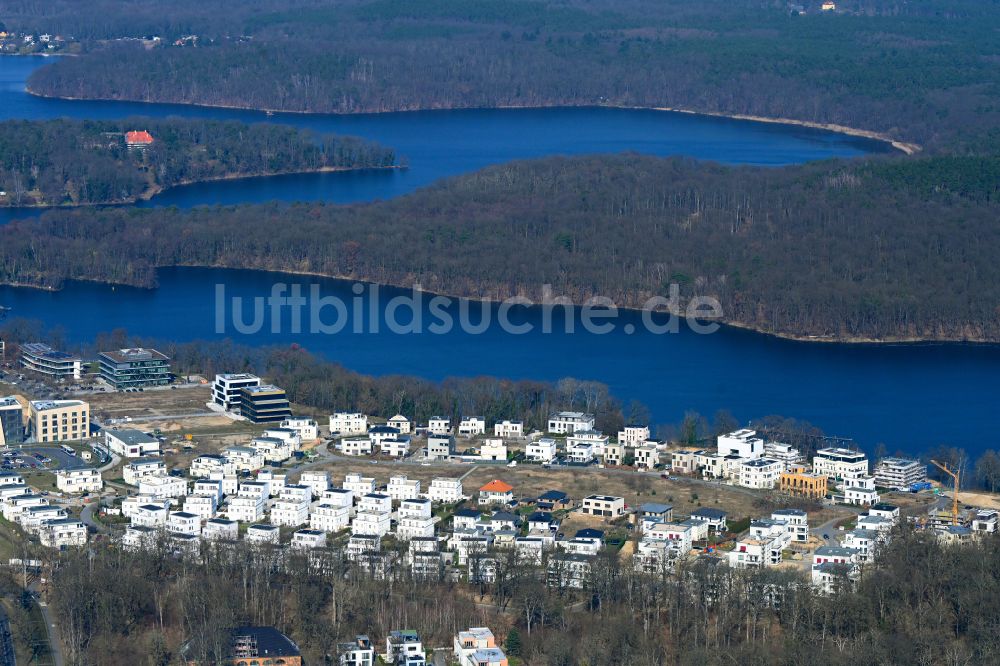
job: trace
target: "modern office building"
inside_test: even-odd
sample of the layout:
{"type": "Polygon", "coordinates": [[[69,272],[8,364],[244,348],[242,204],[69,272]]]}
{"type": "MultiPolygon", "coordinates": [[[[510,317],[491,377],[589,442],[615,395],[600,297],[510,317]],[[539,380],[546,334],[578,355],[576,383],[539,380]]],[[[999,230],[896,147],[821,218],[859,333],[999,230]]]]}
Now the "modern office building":
{"type": "Polygon", "coordinates": [[[117,390],[166,385],[171,382],[170,360],[167,356],[153,349],[133,348],[99,353],[100,371],[101,378],[117,390]]]}
{"type": "Polygon", "coordinates": [[[290,405],[284,390],[273,385],[248,386],[240,390],[240,415],[255,423],[279,422],[290,417],[291,413],[290,405]]]}
{"type": "Polygon", "coordinates": [[[239,411],[242,401],[240,392],[243,388],[261,386],[261,379],[253,374],[245,373],[237,373],[235,374],[216,374],[212,389],[212,399],[214,403],[222,407],[227,411],[239,411]]]}
{"type": "Polygon", "coordinates": [[[89,404],[79,400],[56,400],[54,401],[33,401],[29,403],[29,432],[36,442],[43,443],[78,440],[83,439],[89,436],[89,404]]]}
{"type": "Polygon", "coordinates": [[[82,371],[82,358],[60,351],[55,350],[45,343],[28,343],[20,346],[20,365],[26,369],[45,375],[54,379],[80,379],[82,371]]]}
{"type": "Polygon", "coordinates": [[[13,397],[0,398],[0,446],[9,446],[22,443],[24,439],[24,409],[18,400],[13,397]]]}

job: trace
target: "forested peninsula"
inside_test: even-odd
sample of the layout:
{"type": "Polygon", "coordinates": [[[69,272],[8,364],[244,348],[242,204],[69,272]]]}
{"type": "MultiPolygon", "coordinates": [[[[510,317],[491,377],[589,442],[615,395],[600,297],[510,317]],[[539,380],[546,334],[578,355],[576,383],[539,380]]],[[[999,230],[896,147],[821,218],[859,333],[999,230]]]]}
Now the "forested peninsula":
{"type": "Polygon", "coordinates": [[[790,119],[864,129],[922,145],[978,146],[1000,123],[1000,5],[972,0],[929,0],[915,4],[893,0],[841,0],[828,12],[818,2],[639,0],[476,0],[353,0],[332,5],[321,0],[261,0],[236,6],[216,0],[179,0],[167,18],[151,0],[133,1],[128,12],[100,11],[110,0],[85,4],[54,0],[43,8],[9,9],[2,17],[11,26],[52,30],[71,25],[88,50],[81,58],[67,58],[35,72],[28,85],[33,93],[50,96],[184,103],[307,112],[353,113],[448,108],[611,104],[790,119]],[[122,37],[160,36],[156,43],[122,37]]]}
{"type": "Polygon", "coordinates": [[[594,295],[610,297],[620,307],[640,307],[650,295],[668,296],[671,284],[678,284],[682,297],[713,296],[721,301],[724,322],[782,336],[845,340],[951,340],[1000,341],[1000,269],[994,250],[1000,243],[1000,157],[925,157],[824,162],[776,170],[726,167],[687,160],[621,155],[550,159],[509,164],[450,179],[398,199],[360,205],[278,204],[214,208],[49,211],[41,219],[0,226],[0,281],[57,288],[67,279],[82,279],[155,288],[157,267],[181,265],[232,267],[310,273],[406,286],[419,282],[426,290],[480,299],[497,299],[520,294],[537,301],[543,283],[579,303],[594,295]]]}
{"type": "Polygon", "coordinates": [[[233,121],[132,118],[119,121],[85,121],[64,119],[40,121],[9,120],[0,123],[0,206],[66,206],[133,203],[173,186],[207,180],[329,170],[388,167],[396,163],[394,151],[353,137],[321,136],[281,125],[263,124],[250,125],[233,121]]]}

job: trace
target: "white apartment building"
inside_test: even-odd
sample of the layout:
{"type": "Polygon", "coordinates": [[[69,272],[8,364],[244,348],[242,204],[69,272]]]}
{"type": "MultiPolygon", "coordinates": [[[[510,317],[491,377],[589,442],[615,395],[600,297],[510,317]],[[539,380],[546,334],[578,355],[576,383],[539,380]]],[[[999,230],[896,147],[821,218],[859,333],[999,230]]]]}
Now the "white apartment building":
{"type": "Polygon", "coordinates": [[[451,431],[451,426],[450,419],[439,416],[433,416],[429,419],[428,426],[428,431],[430,434],[441,435],[448,435],[451,431]]]}
{"type": "Polygon", "coordinates": [[[350,523],[350,507],[327,504],[321,503],[312,507],[309,514],[309,524],[312,529],[321,530],[328,533],[335,533],[347,528],[350,523]]]}
{"type": "Polygon", "coordinates": [[[270,523],[277,526],[285,526],[296,527],[306,524],[310,522],[310,502],[291,496],[287,496],[283,494],[283,496],[273,502],[270,512],[270,523]]]}
{"type": "Polygon", "coordinates": [[[594,429],[595,421],[594,415],[581,412],[561,411],[549,415],[547,426],[547,431],[554,434],[567,435],[573,434],[577,431],[586,431],[594,429]]]}
{"type": "Polygon", "coordinates": [[[911,485],[927,481],[927,465],[916,460],[892,457],[887,457],[880,460],[876,466],[874,473],[875,481],[877,485],[899,490],[908,490],[911,485]]]}
{"type": "Polygon", "coordinates": [[[143,527],[154,528],[164,528],[167,523],[169,512],[166,507],[156,504],[145,504],[137,507],[134,514],[131,518],[132,524],[143,527]]]}
{"type": "Polygon", "coordinates": [[[750,537],[744,538],[737,541],[733,550],[726,553],[730,567],[737,568],[763,568],[780,564],[782,557],[782,551],[787,542],[787,538],[774,536],[758,537],[750,537]]]}
{"type": "Polygon", "coordinates": [[[870,506],[880,502],[880,496],[875,487],[875,478],[870,476],[856,476],[858,477],[845,478],[843,487],[844,503],[853,505],[870,506]]]}
{"type": "Polygon", "coordinates": [[[777,442],[766,442],[764,449],[764,457],[781,462],[783,466],[783,471],[786,471],[793,467],[800,465],[803,460],[801,452],[796,448],[788,444],[777,442]]]}
{"type": "Polygon", "coordinates": [[[324,547],[326,546],[327,536],[324,531],[315,529],[301,529],[293,533],[292,539],[290,545],[291,548],[297,550],[307,550],[324,547]]]}
{"type": "Polygon", "coordinates": [[[303,417],[291,417],[280,422],[280,428],[293,431],[298,435],[300,442],[309,442],[315,440],[319,437],[319,430],[317,422],[315,420],[303,417]]]}
{"type": "Polygon", "coordinates": [[[254,494],[241,494],[229,500],[227,510],[227,515],[230,520],[245,523],[255,523],[262,520],[265,514],[265,502],[263,497],[256,493],[254,494]]]}
{"type": "Polygon", "coordinates": [[[165,462],[161,459],[155,458],[153,459],[142,459],[126,464],[123,468],[123,479],[126,484],[137,486],[142,479],[155,476],[165,476],[167,473],[165,462]]]}
{"type": "Polygon", "coordinates": [[[338,447],[343,455],[352,456],[370,456],[373,451],[372,440],[367,437],[350,437],[341,439],[338,447]]]}
{"type": "Polygon", "coordinates": [[[566,442],[567,448],[579,445],[586,444],[590,444],[594,456],[602,456],[609,441],[609,437],[605,435],[600,431],[594,430],[577,430],[567,436],[566,442]]]}
{"type": "Polygon", "coordinates": [[[244,471],[255,471],[262,468],[265,464],[264,455],[253,448],[244,446],[231,446],[223,450],[223,455],[228,461],[234,465],[237,472],[244,471]]]}
{"type": "Polygon", "coordinates": [[[320,494],[319,503],[338,507],[352,508],[354,500],[354,493],[350,490],[342,488],[332,488],[320,494]]]}
{"type": "Polygon", "coordinates": [[[359,499],[365,495],[370,494],[375,492],[375,479],[372,477],[364,477],[358,473],[350,473],[345,476],[345,480],[343,484],[343,488],[351,491],[356,499],[359,499]]]}
{"type": "Polygon", "coordinates": [[[208,454],[202,454],[193,459],[189,471],[189,475],[194,478],[203,478],[208,477],[214,472],[220,472],[224,474],[236,474],[235,466],[224,457],[220,455],[208,454]]]}
{"type": "Polygon", "coordinates": [[[308,487],[311,489],[313,497],[319,497],[324,492],[330,489],[329,473],[325,471],[305,471],[301,473],[299,480],[299,485],[308,487]]]}
{"type": "Polygon", "coordinates": [[[241,389],[248,387],[256,387],[261,385],[261,379],[253,374],[245,373],[230,373],[226,374],[216,374],[212,387],[212,402],[226,411],[239,412],[241,403],[241,389]]]}
{"type": "Polygon", "coordinates": [[[124,550],[134,552],[142,550],[152,549],[156,545],[158,534],[158,529],[142,525],[132,524],[127,526],[121,542],[124,550]]]}
{"type": "Polygon", "coordinates": [[[407,541],[416,538],[433,537],[435,530],[430,499],[410,499],[402,501],[398,514],[396,534],[398,538],[407,541]]]}
{"type": "Polygon", "coordinates": [[[470,437],[485,434],[486,428],[486,422],[482,417],[476,416],[468,416],[461,419],[458,428],[458,434],[463,436],[470,437]]]}
{"type": "Polygon", "coordinates": [[[767,458],[758,458],[741,462],[739,469],[739,485],[750,488],[759,489],[771,489],[778,485],[781,474],[784,470],[784,466],[781,462],[767,458]]]}
{"type": "Polygon", "coordinates": [[[637,446],[634,451],[635,466],[639,468],[643,468],[648,470],[652,470],[659,464],[660,456],[658,449],[654,446],[637,446]]]}
{"type": "Polygon", "coordinates": [[[529,461],[540,462],[544,464],[551,463],[556,456],[557,450],[557,444],[555,439],[549,438],[540,438],[537,440],[529,443],[526,447],[525,455],[529,461]]]}
{"type": "Polygon", "coordinates": [[[158,439],[146,433],[132,429],[124,430],[105,430],[105,446],[113,453],[125,458],[135,458],[160,455],[160,443],[158,439]]]}
{"type": "Polygon", "coordinates": [[[368,416],[360,413],[337,412],[330,416],[329,421],[330,434],[338,433],[342,436],[347,436],[361,434],[365,434],[368,429],[368,416]]]}
{"type": "Polygon", "coordinates": [[[60,491],[68,493],[78,493],[99,492],[103,487],[103,481],[100,474],[96,469],[90,468],[83,469],[63,470],[56,470],[56,486],[60,491]]]}
{"type": "Polygon", "coordinates": [[[464,497],[463,492],[463,488],[461,480],[457,478],[444,478],[440,477],[432,480],[428,490],[428,498],[434,502],[452,503],[460,501],[464,497]]]}
{"type": "Polygon", "coordinates": [[[397,438],[401,433],[397,429],[389,426],[381,425],[369,427],[367,435],[371,441],[373,448],[381,449],[384,441],[397,438]]]}
{"type": "Polygon", "coordinates": [[[397,429],[402,434],[411,434],[412,430],[412,422],[402,414],[398,414],[387,420],[386,425],[397,429]]]}
{"type": "Polygon", "coordinates": [[[262,437],[280,440],[290,447],[294,451],[298,451],[303,441],[295,429],[277,427],[264,430],[262,437]]]}
{"type": "Polygon", "coordinates": [[[783,525],[786,532],[794,543],[807,543],[809,535],[808,516],[805,511],[798,509],[779,509],[771,513],[771,520],[775,522],[783,525]]]}
{"type": "Polygon", "coordinates": [[[139,480],[138,487],[138,491],[140,494],[162,499],[182,497],[187,494],[187,484],[185,479],[168,476],[148,476],[139,480]]]}
{"type": "Polygon", "coordinates": [[[431,460],[446,459],[452,455],[453,447],[453,441],[451,436],[446,434],[432,434],[427,436],[427,442],[425,454],[426,458],[431,460]]]}
{"type": "Polygon", "coordinates": [[[593,444],[588,441],[575,441],[571,443],[567,440],[565,453],[568,460],[573,463],[580,464],[589,464],[595,460],[595,453],[593,444]]]}
{"type": "Polygon", "coordinates": [[[276,545],[280,543],[280,531],[278,527],[266,524],[253,524],[248,527],[246,534],[246,540],[251,543],[276,545]]]}
{"type": "Polygon", "coordinates": [[[37,533],[43,524],[49,521],[68,517],[66,510],[60,507],[47,505],[30,506],[23,508],[15,520],[27,531],[31,533],[37,533]]]}
{"type": "Polygon", "coordinates": [[[507,448],[502,439],[484,439],[480,447],[479,457],[482,461],[507,461],[507,448]]]}
{"type": "Polygon", "coordinates": [[[166,526],[167,530],[173,533],[199,536],[201,532],[201,519],[198,515],[182,511],[174,511],[169,513],[166,526]]]}
{"type": "Polygon", "coordinates": [[[387,494],[394,500],[398,502],[400,501],[419,498],[420,492],[420,481],[417,479],[409,479],[404,475],[391,476],[387,485],[387,494]]]}
{"type": "Polygon", "coordinates": [[[235,521],[219,518],[211,518],[206,520],[202,530],[202,535],[205,539],[225,541],[236,541],[239,537],[239,524],[235,521]]]}
{"type": "Polygon", "coordinates": [[[583,499],[582,504],[581,511],[586,514],[610,518],[615,518],[624,515],[625,509],[625,501],[623,497],[596,495],[591,495],[583,499]]]}
{"type": "Polygon", "coordinates": [[[265,462],[275,462],[280,463],[288,460],[293,455],[293,447],[287,442],[277,438],[269,437],[256,437],[250,441],[250,447],[257,451],[264,458],[265,462]]]}
{"type": "Polygon", "coordinates": [[[515,421],[505,420],[494,424],[494,436],[504,438],[522,438],[524,433],[522,421],[515,421]]]}
{"type": "Polygon", "coordinates": [[[47,522],[39,532],[40,541],[45,547],[56,548],[82,546],[87,543],[88,536],[86,526],[79,520],[67,518],[63,518],[47,522]]]}
{"type": "Polygon", "coordinates": [[[850,477],[863,476],[869,474],[869,465],[867,457],[863,452],[842,448],[831,447],[818,450],[813,459],[813,472],[834,479],[841,479],[850,477]]]}
{"type": "Polygon", "coordinates": [[[285,487],[287,483],[287,475],[277,473],[271,469],[263,469],[258,472],[256,479],[259,482],[267,482],[270,497],[278,496],[285,487]]]}
{"type": "Polygon", "coordinates": [[[717,436],[717,451],[721,456],[736,455],[742,458],[752,459],[761,457],[764,452],[764,441],[756,436],[756,431],[749,429],[742,429],[730,433],[717,436]]]}
{"type": "Polygon", "coordinates": [[[641,445],[645,442],[650,439],[650,430],[648,426],[631,424],[623,427],[625,428],[617,433],[617,443],[631,447],[636,447],[641,445]]]}
{"type": "Polygon", "coordinates": [[[380,537],[387,535],[390,531],[390,514],[386,513],[376,513],[359,511],[356,515],[352,523],[351,528],[352,534],[359,535],[379,536],[380,537]]]}
{"type": "Polygon", "coordinates": [[[385,439],[379,442],[379,446],[380,452],[385,455],[395,458],[403,458],[407,456],[410,450],[411,440],[409,436],[400,434],[394,437],[385,439]]]}
{"type": "Polygon", "coordinates": [[[196,515],[202,520],[207,520],[214,517],[218,506],[218,498],[214,495],[199,495],[195,494],[186,496],[183,503],[183,512],[196,515]]]}

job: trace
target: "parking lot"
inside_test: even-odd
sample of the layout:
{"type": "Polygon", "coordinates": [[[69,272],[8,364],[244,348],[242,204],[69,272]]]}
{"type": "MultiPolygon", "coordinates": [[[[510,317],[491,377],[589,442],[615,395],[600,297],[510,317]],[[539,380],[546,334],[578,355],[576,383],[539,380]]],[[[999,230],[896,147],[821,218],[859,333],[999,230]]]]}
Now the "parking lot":
{"type": "Polygon", "coordinates": [[[77,455],[71,455],[56,447],[40,446],[28,446],[22,449],[18,448],[6,450],[2,453],[3,461],[0,465],[0,469],[6,471],[27,470],[34,469],[38,470],[57,469],[77,469],[90,466],[77,455]]]}

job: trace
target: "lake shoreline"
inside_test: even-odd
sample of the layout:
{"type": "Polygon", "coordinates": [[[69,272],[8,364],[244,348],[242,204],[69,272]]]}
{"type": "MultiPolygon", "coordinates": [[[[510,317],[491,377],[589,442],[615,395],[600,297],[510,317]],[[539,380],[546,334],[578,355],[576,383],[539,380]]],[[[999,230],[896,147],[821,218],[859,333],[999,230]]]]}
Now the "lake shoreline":
{"type": "Polygon", "coordinates": [[[214,182],[271,178],[281,176],[347,172],[374,170],[390,170],[407,168],[400,165],[388,166],[342,167],[324,167],[308,169],[298,169],[262,174],[229,174],[197,179],[187,179],[168,186],[152,185],[135,198],[127,201],[50,204],[32,204],[0,205],[0,210],[67,210],[98,207],[119,207],[132,206],[141,202],[148,202],[158,195],[176,188],[214,182]]]}
{"type": "Polygon", "coordinates": [[[579,104],[503,105],[484,107],[442,106],[394,110],[346,112],[327,112],[286,110],[254,107],[241,105],[139,100],[130,99],[77,97],[45,94],[32,90],[26,83],[25,91],[32,96],[69,101],[88,101],[134,103],[155,105],[160,104],[257,112],[272,116],[283,114],[303,116],[341,116],[415,113],[433,111],[531,109],[571,109],[604,108],[655,111],[749,122],[815,129],[857,138],[863,138],[883,143],[906,155],[912,155],[923,150],[919,144],[895,139],[883,133],[831,123],[825,123],[785,118],[695,110],[679,107],[642,106],[618,104],[579,104]]]}
{"type": "MultiPolygon", "coordinates": [[[[1000,341],[987,339],[904,337],[876,338],[809,335],[771,331],[741,322],[723,319],[702,319],[700,323],[713,323],[732,329],[779,340],[814,345],[843,345],[852,347],[921,346],[959,346],[1000,347],[1000,341]]],[[[312,271],[301,271],[285,269],[251,268],[224,265],[188,264],[175,264],[167,266],[158,266],[156,270],[178,268],[247,271],[261,273],[320,278],[405,290],[411,290],[413,286],[374,281],[351,276],[333,275],[312,271]]],[[[500,304],[502,299],[487,297],[464,296],[444,291],[420,290],[429,297],[440,296],[485,304],[500,304]]],[[[117,287],[124,287],[143,290],[157,290],[159,286],[145,286],[85,277],[73,277],[66,280],[117,287]]],[[[25,283],[11,283],[0,281],[0,285],[17,288],[28,288],[46,291],[59,291],[62,289],[51,286],[25,283]]],[[[643,308],[616,306],[619,311],[634,313],[642,312],[643,308]]],[[[670,314],[687,320],[683,313],[655,310],[659,314],[666,315],[670,314]]],[[[578,303],[573,303],[573,307],[583,307],[578,303]]]]}

